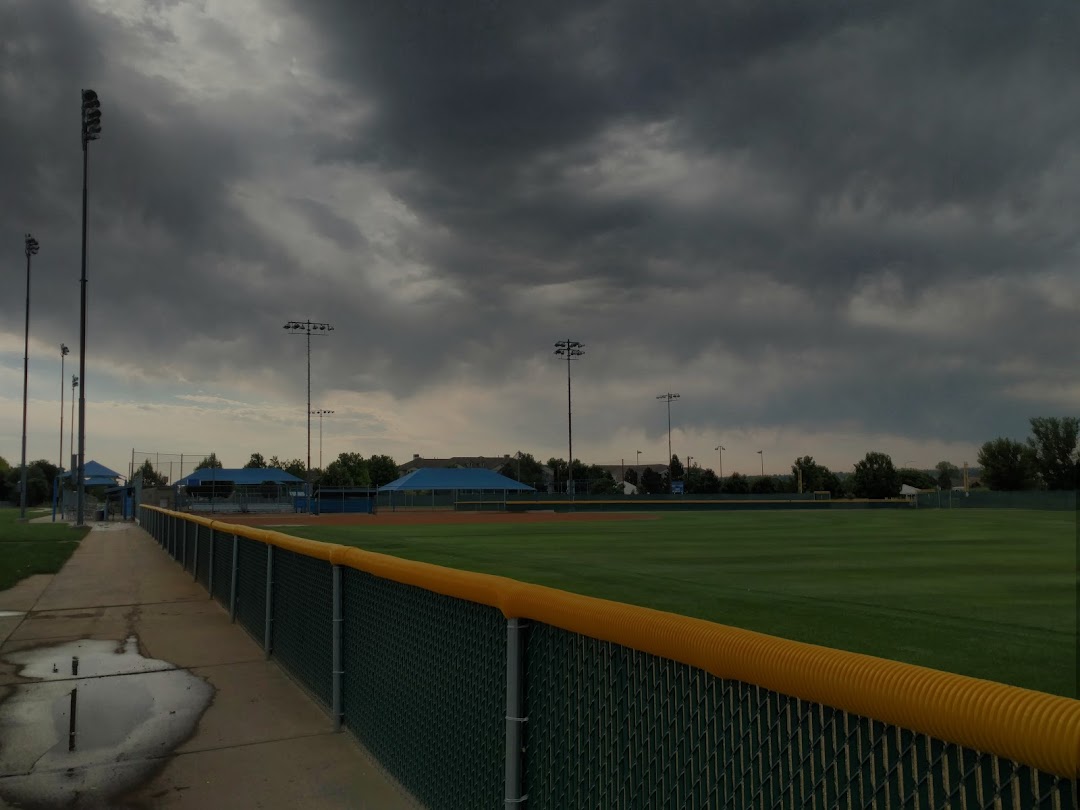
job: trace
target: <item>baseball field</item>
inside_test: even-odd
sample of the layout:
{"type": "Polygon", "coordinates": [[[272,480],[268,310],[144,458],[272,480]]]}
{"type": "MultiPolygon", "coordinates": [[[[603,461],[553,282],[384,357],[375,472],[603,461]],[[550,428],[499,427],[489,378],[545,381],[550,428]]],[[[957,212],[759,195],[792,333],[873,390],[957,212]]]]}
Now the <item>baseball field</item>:
{"type": "Polygon", "coordinates": [[[1072,512],[966,509],[798,512],[726,512],[666,514],[544,514],[520,515],[441,513],[279,517],[258,522],[295,535],[356,546],[409,559],[504,576],[576,592],[702,618],[789,638],[888,658],[1069,696],[1077,697],[1077,536],[1072,512]]]}

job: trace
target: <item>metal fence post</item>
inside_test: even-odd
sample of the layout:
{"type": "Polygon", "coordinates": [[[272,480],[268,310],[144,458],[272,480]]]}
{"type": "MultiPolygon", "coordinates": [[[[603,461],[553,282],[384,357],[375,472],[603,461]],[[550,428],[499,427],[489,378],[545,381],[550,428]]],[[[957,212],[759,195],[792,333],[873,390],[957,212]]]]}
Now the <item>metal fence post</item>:
{"type": "Polygon", "coordinates": [[[197,573],[199,557],[199,527],[197,523],[194,527],[194,540],[193,561],[192,568],[193,580],[197,581],[197,573]]]}
{"type": "Polygon", "coordinates": [[[507,622],[507,665],[505,783],[505,805],[523,806],[528,796],[522,794],[523,727],[528,718],[523,716],[524,670],[522,666],[523,638],[526,623],[516,618],[509,618],[507,622]]]}
{"type": "Polygon", "coordinates": [[[211,526],[210,532],[209,545],[208,587],[209,597],[213,600],[214,590],[215,535],[215,532],[211,526]]]}
{"type": "Polygon", "coordinates": [[[340,731],[342,724],[342,696],[341,691],[343,670],[342,641],[342,574],[340,565],[332,565],[333,604],[332,615],[332,709],[335,731],[340,731]]]}
{"type": "Polygon", "coordinates": [[[272,644],[273,582],[273,546],[267,544],[265,599],[264,648],[266,657],[269,658],[272,650],[272,644]]]}
{"type": "Polygon", "coordinates": [[[235,622],[236,616],[237,594],[238,560],[238,537],[233,534],[231,575],[230,594],[230,621],[235,622]]]}

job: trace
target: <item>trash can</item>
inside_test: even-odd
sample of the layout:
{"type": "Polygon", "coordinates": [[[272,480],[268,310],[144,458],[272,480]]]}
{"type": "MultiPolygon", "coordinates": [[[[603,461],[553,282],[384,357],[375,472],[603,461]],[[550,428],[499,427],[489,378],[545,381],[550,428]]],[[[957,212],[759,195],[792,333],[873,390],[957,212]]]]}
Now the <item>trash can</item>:
{"type": "Polygon", "coordinates": [[[105,509],[98,509],[95,513],[95,519],[98,521],[105,521],[105,509]]]}

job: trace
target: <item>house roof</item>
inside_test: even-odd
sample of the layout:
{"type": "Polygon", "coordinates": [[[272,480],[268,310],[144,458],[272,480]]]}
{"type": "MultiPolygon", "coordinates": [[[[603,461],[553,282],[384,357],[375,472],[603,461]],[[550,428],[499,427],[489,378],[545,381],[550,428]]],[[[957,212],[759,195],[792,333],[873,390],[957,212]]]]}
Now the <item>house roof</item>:
{"type": "Polygon", "coordinates": [[[229,482],[239,485],[257,485],[267,483],[302,483],[302,479],[296,476],[277,468],[261,468],[215,469],[205,468],[196,471],[190,475],[177,481],[177,485],[189,487],[205,485],[214,482],[229,482]]]}
{"type": "Polygon", "coordinates": [[[533,487],[526,485],[487,469],[429,468],[422,468],[413,471],[390,483],[380,487],[380,491],[441,490],[491,490],[534,491],[533,487]]]}

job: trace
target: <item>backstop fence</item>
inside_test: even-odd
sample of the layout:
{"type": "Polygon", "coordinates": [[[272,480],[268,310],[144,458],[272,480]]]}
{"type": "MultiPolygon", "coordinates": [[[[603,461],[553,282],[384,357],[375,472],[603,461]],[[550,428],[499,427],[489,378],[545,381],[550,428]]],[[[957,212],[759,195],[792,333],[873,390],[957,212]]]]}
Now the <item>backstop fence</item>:
{"type": "Polygon", "coordinates": [[[1080,701],[852,653],[777,638],[699,620],[490,576],[464,572],[143,505],[141,524],[329,712],[337,727],[347,728],[405,788],[429,808],[527,807],[532,808],[1018,808],[1076,809],[1080,757],[1080,701]]]}

